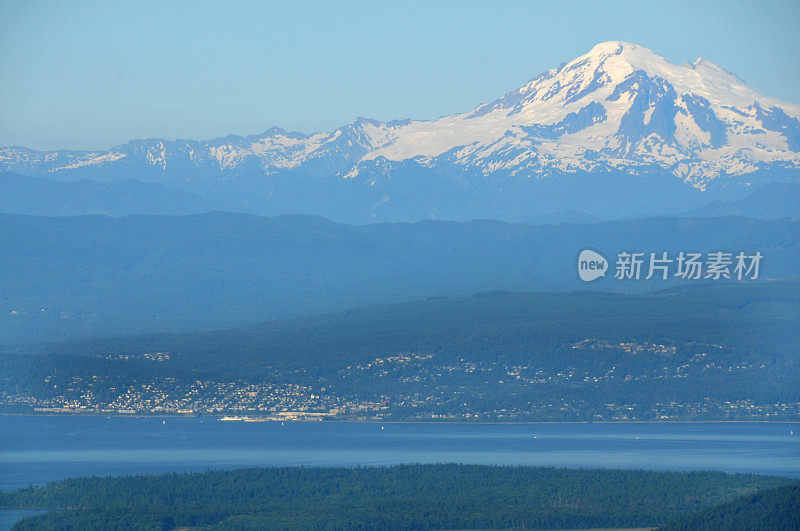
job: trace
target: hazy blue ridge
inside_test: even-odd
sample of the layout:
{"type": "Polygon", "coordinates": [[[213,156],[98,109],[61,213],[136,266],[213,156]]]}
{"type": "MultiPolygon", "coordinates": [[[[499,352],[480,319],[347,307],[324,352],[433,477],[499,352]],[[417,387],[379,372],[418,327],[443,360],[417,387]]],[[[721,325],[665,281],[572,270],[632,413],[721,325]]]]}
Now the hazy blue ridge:
{"type": "Polygon", "coordinates": [[[17,343],[115,334],[224,328],[297,315],[308,315],[368,304],[405,301],[441,295],[455,296],[493,290],[524,291],[567,291],[583,289],[626,292],[641,292],[682,281],[613,280],[615,254],[624,251],[677,253],[681,251],[762,252],[761,280],[797,277],[800,260],[800,222],[789,220],[758,220],[735,217],[705,218],[650,218],[589,224],[529,225],[493,221],[396,223],[355,226],[337,224],[319,217],[287,216],[268,218],[217,212],[185,216],[132,216],[116,218],[100,216],[50,217],[0,215],[0,279],[0,343],[17,343]],[[601,252],[613,267],[605,277],[587,285],[577,277],[577,255],[586,248],[601,252]]]}

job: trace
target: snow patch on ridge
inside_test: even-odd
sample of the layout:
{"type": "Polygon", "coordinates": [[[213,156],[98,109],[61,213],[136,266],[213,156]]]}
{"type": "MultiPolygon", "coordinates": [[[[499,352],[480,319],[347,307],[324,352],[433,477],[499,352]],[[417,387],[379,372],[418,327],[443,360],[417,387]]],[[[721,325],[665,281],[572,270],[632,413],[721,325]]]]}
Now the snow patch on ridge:
{"type": "Polygon", "coordinates": [[[590,171],[601,168],[635,172],[654,167],[670,172],[700,188],[721,176],[739,175],[761,169],[767,163],[800,169],[800,106],[758,94],[738,77],[704,58],[677,66],[644,47],[619,41],[598,43],[586,54],[545,72],[497,100],[479,106],[469,112],[427,121],[408,120],[385,122],[360,118],[334,131],[309,135],[272,128],[260,135],[226,137],[206,142],[154,139],[133,141],[105,152],[38,152],[17,147],[0,148],[0,169],[30,173],[74,172],[91,167],[112,168],[120,164],[141,164],[167,175],[177,167],[197,167],[216,175],[237,171],[250,164],[267,175],[288,169],[352,180],[359,176],[362,166],[413,160],[422,167],[455,166],[484,175],[544,177],[550,172],[590,171]]]}

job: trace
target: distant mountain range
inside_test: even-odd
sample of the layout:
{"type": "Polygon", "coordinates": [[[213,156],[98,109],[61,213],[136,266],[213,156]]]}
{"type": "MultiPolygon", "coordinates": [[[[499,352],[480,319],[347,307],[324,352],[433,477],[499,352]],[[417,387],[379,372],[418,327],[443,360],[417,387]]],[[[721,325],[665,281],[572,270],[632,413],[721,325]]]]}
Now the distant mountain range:
{"type": "Polygon", "coordinates": [[[680,251],[760,252],[765,256],[760,271],[760,280],[795,278],[800,257],[800,220],[758,220],[739,217],[691,218],[651,218],[609,222],[542,225],[509,224],[500,221],[385,223],[351,226],[307,216],[260,217],[219,212],[187,216],[131,216],[116,218],[100,216],[42,217],[0,214],[0,344],[159,331],[204,330],[245,325],[264,320],[333,311],[361,305],[405,301],[443,295],[456,296],[495,290],[518,291],[562,291],[585,290],[640,292],[670,285],[697,286],[703,280],[617,280],[612,277],[616,253],[623,251],[676,253],[680,251]],[[577,259],[582,249],[595,249],[612,262],[608,276],[586,285],[577,278],[577,259]]]}
{"type": "Polygon", "coordinates": [[[690,216],[708,217],[738,215],[764,219],[778,219],[785,218],[800,219],[800,185],[796,184],[772,182],[756,189],[750,194],[742,199],[734,201],[716,201],[686,214],[690,216]]]}
{"type": "MultiPolygon", "coordinates": [[[[182,215],[221,211],[252,213],[252,209],[242,208],[236,201],[202,196],[185,190],[170,188],[159,184],[131,179],[107,182],[87,180],[64,182],[11,173],[0,173],[0,213],[49,216],[91,215],[98,214],[118,217],[135,214],[152,215],[182,215]]],[[[669,212],[675,216],[688,217],[712,217],[734,215],[763,219],[800,218],[800,184],[772,182],[756,188],[743,198],[736,200],[716,200],[696,209],[669,212]]],[[[533,213],[521,221],[532,224],[592,223],[619,216],[605,216],[574,210],[569,210],[537,215],[533,213]]]]}
{"type": "Polygon", "coordinates": [[[6,213],[55,216],[98,214],[120,216],[135,214],[164,215],[174,214],[179,215],[206,212],[214,210],[225,210],[227,205],[222,201],[215,201],[184,190],[171,188],[155,183],[129,179],[106,182],[84,180],[64,182],[11,173],[0,173],[0,212],[6,213]]]}
{"type": "MultiPolygon", "coordinates": [[[[619,41],[599,44],[584,55],[540,75],[497,100],[467,112],[430,121],[406,120],[383,122],[362,118],[328,133],[303,134],[272,127],[261,135],[224,137],[209,141],[149,139],[132,141],[105,151],[36,151],[20,147],[0,148],[0,170],[53,180],[110,183],[132,179],[165,187],[150,190],[171,214],[190,204],[270,215],[296,213],[321,215],[341,222],[398,221],[491,218],[522,222],[567,211],[608,218],[692,210],[714,201],[738,200],[758,186],[775,181],[800,183],[800,106],[758,94],[733,74],[702,58],[690,64],[675,65],[645,48],[619,41]],[[182,208],[174,190],[193,195],[182,208]]],[[[79,210],[71,204],[63,207],[68,211],[79,210]]],[[[126,213],[141,208],[132,203],[126,213]]]]}

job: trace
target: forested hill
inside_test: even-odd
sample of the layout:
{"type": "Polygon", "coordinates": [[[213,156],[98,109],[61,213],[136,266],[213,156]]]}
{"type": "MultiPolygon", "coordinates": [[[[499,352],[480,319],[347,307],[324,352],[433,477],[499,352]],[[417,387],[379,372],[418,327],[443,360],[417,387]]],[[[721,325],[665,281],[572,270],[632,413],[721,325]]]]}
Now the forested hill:
{"type": "Polygon", "coordinates": [[[269,468],[139,477],[69,479],[48,485],[0,495],[0,507],[29,507],[65,509],[24,519],[14,527],[17,531],[40,529],[174,529],[188,526],[201,529],[476,529],[520,528],[541,529],[644,527],[656,526],[742,495],[790,482],[784,479],[765,476],[700,472],[685,473],[608,470],[581,470],[448,464],[444,465],[404,465],[385,468],[269,468]]]}
{"type": "Polygon", "coordinates": [[[278,321],[245,328],[202,333],[137,336],[35,346],[6,352],[0,372],[0,397],[4,410],[27,411],[34,407],[69,412],[184,413],[257,413],[311,411],[347,418],[530,420],[720,420],[725,419],[798,420],[800,413],[796,376],[800,370],[800,281],[743,284],[714,284],[635,295],[588,292],[560,293],[484,293],[464,298],[437,298],[416,302],[364,307],[319,316],[278,321]]]}
{"type": "MultiPolygon", "coordinates": [[[[389,223],[360,226],[342,225],[311,216],[259,217],[219,212],[192,216],[134,216],[115,218],[101,216],[47,217],[0,215],[0,344],[131,334],[228,328],[299,315],[310,315],[364,305],[416,300],[441,295],[456,297],[489,290],[528,291],[570,291],[581,289],[621,292],[645,292],[662,286],[654,281],[613,279],[615,258],[618,252],[669,253],[674,258],[679,251],[763,253],[760,279],[782,279],[800,276],[800,221],[782,220],[765,221],[737,217],[696,219],[654,218],[587,224],[536,225],[510,224],[496,221],[389,223]],[[577,278],[577,257],[586,248],[601,252],[612,264],[606,276],[586,285],[577,278]]],[[[696,284],[670,276],[669,284],[696,284]]]]}
{"type": "Polygon", "coordinates": [[[707,509],[659,528],[659,531],[705,531],[728,530],[767,531],[779,530],[786,531],[800,531],[800,484],[794,484],[763,491],[742,497],[707,509]]]}
{"type": "Polygon", "coordinates": [[[589,338],[617,343],[626,341],[666,343],[673,346],[696,341],[736,349],[743,357],[770,351],[770,358],[796,359],[800,340],[790,332],[800,326],[800,280],[746,284],[716,283],[631,295],[586,291],[567,293],[523,293],[492,291],[459,298],[437,297],[405,303],[364,306],[322,315],[268,322],[248,327],[208,332],[130,336],[24,347],[19,351],[40,354],[101,356],[108,353],[134,355],[152,351],[170,352],[171,358],[164,366],[242,378],[263,376],[263,367],[324,373],[348,365],[366,363],[377,357],[407,352],[432,353],[450,362],[466,356],[475,361],[487,361],[501,357],[512,363],[542,359],[563,347],[589,338]]]}

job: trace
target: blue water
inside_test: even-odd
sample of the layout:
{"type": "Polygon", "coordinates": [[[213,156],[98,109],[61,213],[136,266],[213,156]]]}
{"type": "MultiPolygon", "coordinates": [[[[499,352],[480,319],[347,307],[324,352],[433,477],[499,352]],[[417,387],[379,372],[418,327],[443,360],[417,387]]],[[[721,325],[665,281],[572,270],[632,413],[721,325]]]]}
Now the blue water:
{"type": "Polygon", "coordinates": [[[91,416],[0,416],[0,490],[10,490],[72,476],[137,474],[267,465],[382,465],[416,462],[449,462],[686,470],[703,469],[783,475],[800,478],[800,424],[735,423],[515,424],[390,424],[331,422],[246,423],[194,418],[111,418],[91,416]]]}
{"type": "Polygon", "coordinates": [[[0,531],[6,531],[11,529],[16,522],[28,516],[31,516],[45,512],[40,510],[22,509],[0,509],[0,531]]]}

